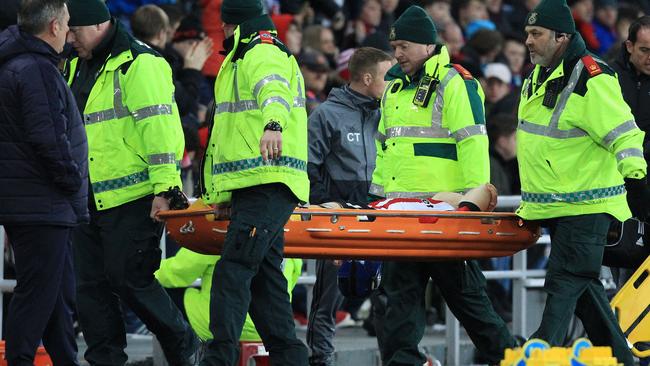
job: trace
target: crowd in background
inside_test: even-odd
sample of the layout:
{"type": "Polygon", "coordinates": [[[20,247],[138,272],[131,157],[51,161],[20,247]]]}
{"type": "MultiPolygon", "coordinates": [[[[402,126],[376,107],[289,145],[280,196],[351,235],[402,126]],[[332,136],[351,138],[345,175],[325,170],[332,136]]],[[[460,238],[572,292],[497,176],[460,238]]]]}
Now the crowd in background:
{"type": "MultiPolygon", "coordinates": [[[[392,53],[388,38],[390,25],[409,5],[420,5],[432,16],[438,32],[438,42],[447,45],[453,62],[462,65],[480,80],[486,95],[485,110],[491,145],[492,180],[502,195],[519,194],[514,136],[519,89],[531,67],[525,44],[524,22],[526,14],[538,4],[539,0],[510,1],[492,0],[265,0],[265,4],[281,39],[292,53],[297,55],[306,84],[308,113],[324,101],[332,88],[348,82],[347,62],[356,47],[370,46],[392,53]]],[[[223,32],[220,19],[220,0],[107,0],[111,13],[123,21],[137,37],[164,55],[172,67],[175,79],[176,94],[185,132],[186,154],[182,164],[184,177],[192,170],[196,178],[199,160],[207,138],[206,117],[212,98],[213,84],[224,56],[222,52],[223,32]]],[[[613,61],[619,54],[630,23],[650,9],[649,1],[585,0],[570,0],[569,4],[577,27],[591,52],[606,61],[613,61]]],[[[18,0],[11,0],[0,12],[0,29],[14,22],[18,0]]],[[[185,190],[192,195],[194,186],[188,184],[185,190]]]]}
{"type": "MultiPolygon", "coordinates": [[[[520,193],[516,155],[517,106],[522,82],[532,68],[525,43],[524,22],[527,14],[538,4],[539,0],[321,0],[264,0],[265,5],[278,31],[279,38],[298,59],[305,83],[308,113],[325,100],[330,90],[349,81],[348,61],[355,48],[370,46],[392,53],[388,39],[390,26],[408,6],[415,4],[423,7],[434,21],[438,32],[438,42],[447,45],[453,62],[462,65],[480,81],[485,92],[485,110],[490,147],[491,179],[501,195],[515,195],[520,193]]],[[[222,44],[224,37],[220,17],[221,0],[106,0],[111,12],[129,27],[135,36],[163,55],[172,67],[178,105],[185,135],[185,156],[181,163],[187,193],[194,196],[200,160],[207,142],[207,121],[213,97],[213,84],[224,56],[222,44]]],[[[650,11],[650,1],[584,0],[568,0],[575,22],[590,51],[609,63],[619,56],[631,22],[650,11]]],[[[510,301],[503,301],[502,291],[509,292],[508,283],[495,283],[492,292],[493,302],[503,316],[507,318],[510,301]]],[[[19,0],[7,0],[0,11],[0,30],[14,23],[19,0]]],[[[485,268],[508,268],[507,258],[505,262],[488,261],[485,268]]],[[[304,306],[297,305],[297,312],[304,312],[304,306]]],[[[350,304],[351,312],[359,304],[350,304]]],[[[298,302],[302,296],[294,296],[298,302]]]]}

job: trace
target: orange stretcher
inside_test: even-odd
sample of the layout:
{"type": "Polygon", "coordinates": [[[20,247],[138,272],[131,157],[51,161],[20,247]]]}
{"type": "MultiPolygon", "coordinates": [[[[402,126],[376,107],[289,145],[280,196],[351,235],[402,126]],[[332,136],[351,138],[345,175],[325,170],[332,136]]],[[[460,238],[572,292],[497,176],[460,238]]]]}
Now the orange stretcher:
{"type": "MultiPolygon", "coordinates": [[[[541,235],[538,225],[523,221],[513,213],[474,212],[460,211],[395,211],[339,209],[311,209],[296,209],[285,227],[285,256],[305,258],[354,259],[414,259],[418,260],[487,258],[512,255],[533,245],[541,235]]],[[[182,246],[199,253],[208,254],[219,254],[225,237],[229,221],[214,220],[213,208],[192,208],[184,210],[158,212],[158,217],[166,221],[167,233],[182,246]]]]}

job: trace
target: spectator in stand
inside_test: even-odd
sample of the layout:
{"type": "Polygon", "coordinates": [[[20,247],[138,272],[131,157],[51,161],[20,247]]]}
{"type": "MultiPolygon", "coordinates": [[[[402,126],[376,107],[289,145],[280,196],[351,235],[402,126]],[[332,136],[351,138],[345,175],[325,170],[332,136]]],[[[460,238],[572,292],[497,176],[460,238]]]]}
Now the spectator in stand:
{"type": "Polygon", "coordinates": [[[162,9],[155,5],[150,4],[139,7],[132,15],[130,19],[131,28],[134,36],[148,45],[159,53],[164,55],[164,49],[168,41],[168,33],[170,28],[168,16],[162,9]]]}
{"type": "Polygon", "coordinates": [[[442,28],[446,27],[449,22],[455,22],[451,15],[451,5],[450,0],[421,0],[420,2],[422,6],[427,12],[431,17],[434,23],[437,28],[442,28]]]}
{"type": "Polygon", "coordinates": [[[381,21],[379,26],[377,30],[385,34],[389,34],[390,29],[390,25],[394,22],[395,18],[395,12],[399,4],[399,0],[381,0],[381,11],[382,9],[381,17],[381,21]]]}
{"type": "Polygon", "coordinates": [[[278,33],[278,37],[287,47],[292,54],[299,55],[301,50],[303,34],[298,18],[290,14],[277,14],[271,16],[272,20],[276,27],[278,33]]]}
{"type": "Polygon", "coordinates": [[[474,20],[468,24],[465,28],[465,35],[467,39],[471,39],[475,33],[481,30],[490,30],[497,31],[495,24],[489,20],[474,20]]]}
{"type": "Polygon", "coordinates": [[[604,56],[617,41],[616,23],[618,12],[618,5],[616,0],[596,0],[596,4],[595,17],[592,24],[595,32],[596,37],[599,41],[600,46],[596,53],[602,56],[604,56]]]}
{"type": "Polygon", "coordinates": [[[620,4],[617,8],[617,12],[618,14],[615,26],[617,36],[617,40],[611,48],[605,57],[606,60],[612,61],[619,57],[621,49],[628,37],[628,30],[633,22],[644,15],[636,5],[620,4]]]}
{"type": "MultiPolygon", "coordinates": [[[[198,130],[205,118],[204,112],[207,108],[208,101],[203,101],[202,90],[213,89],[201,72],[209,58],[213,53],[213,40],[204,33],[200,20],[191,14],[182,20],[165,52],[165,56],[172,69],[175,87],[175,96],[184,132],[186,153],[181,163],[181,170],[184,179],[188,171],[192,170],[194,178],[200,176],[200,170],[198,164],[194,164],[195,157],[200,149],[198,130]]],[[[185,190],[188,194],[193,195],[193,187],[186,185],[185,190]]]]}
{"type": "Polygon", "coordinates": [[[320,25],[312,25],[305,28],[303,32],[302,43],[302,48],[305,49],[309,48],[320,52],[326,57],[330,69],[336,68],[336,58],[339,52],[335,39],[334,34],[331,29],[320,25]]]}
{"type": "Polygon", "coordinates": [[[452,59],[453,62],[457,62],[466,68],[477,78],[482,76],[484,66],[489,63],[493,62],[500,53],[502,48],[503,40],[503,36],[496,30],[483,29],[476,32],[473,36],[465,45],[462,49],[457,59],[452,59]]]}
{"type": "Polygon", "coordinates": [[[162,4],[157,6],[164,11],[168,18],[169,25],[167,39],[168,43],[172,39],[181,22],[185,15],[178,5],[174,4],[162,4]]]}
{"type": "Polygon", "coordinates": [[[349,63],[350,59],[354,53],[356,49],[347,49],[340,53],[337,59],[337,67],[336,69],[337,77],[339,77],[344,84],[349,83],[350,79],[349,63]]]}
{"type": "Polygon", "coordinates": [[[592,23],[594,16],[594,7],[593,0],[568,0],[567,3],[570,7],[577,30],[581,35],[585,42],[588,50],[595,53],[600,49],[600,43],[592,23]]]}
{"type": "Polygon", "coordinates": [[[486,80],[485,97],[485,109],[486,119],[489,121],[492,116],[502,113],[509,114],[515,114],[518,100],[516,93],[512,93],[511,85],[512,79],[512,75],[508,66],[502,63],[491,63],[486,65],[484,75],[486,80]]]}
{"type": "Polygon", "coordinates": [[[195,120],[198,112],[199,94],[199,89],[205,80],[201,72],[208,58],[213,52],[213,43],[212,39],[206,36],[199,19],[193,16],[189,16],[183,19],[173,37],[169,46],[164,52],[165,57],[172,68],[176,86],[175,95],[179,110],[182,119],[188,116],[192,116],[195,120]]]}
{"type": "Polygon", "coordinates": [[[313,10],[316,13],[331,21],[333,29],[338,31],[345,26],[345,17],[341,8],[336,0],[280,0],[280,13],[287,13],[296,15],[300,13],[304,10],[304,7],[307,3],[313,10]]]}
{"type": "MultiPolygon", "coordinates": [[[[213,42],[213,44],[217,46],[217,50],[223,50],[222,44],[225,39],[224,31],[222,27],[221,12],[221,8],[222,0],[200,0],[202,11],[201,21],[207,35],[213,42]]],[[[213,81],[216,77],[220,67],[225,57],[225,55],[220,52],[213,52],[205,63],[202,72],[213,81]]]]}
{"type": "Polygon", "coordinates": [[[511,7],[504,5],[502,0],[486,0],[486,4],[489,18],[495,25],[497,30],[505,34],[511,33],[512,31],[511,25],[509,21],[512,11],[511,7]]]}
{"type": "Polygon", "coordinates": [[[306,94],[306,101],[307,113],[309,114],[326,99],[324,92],[327,84],[328,74],[331,70],[325,56],[319,51],[311,49],[304,49],[298,60],[298,63],[304,79],[306,94]]]}
{"type": "Polygon", "coordinates": [[[485,0],[459,0],[457,3],[457,17],[458,23],[464,31],[467,27],[471,22],[478,20],[488,20],[489,17],[485,0]]]}
{"type": "Polygon", "coordinates": [[[452,60],[457,60],[462,59],[461,52],[462,49],[465,45],[465,40],[462,33],[462,29],[452,19],[446,23],[444,25],[440,30],[439,35],[442,43],[446,45],[449,52],[451,56],[452,60]]]}
{"type": "Polygon", "coordinates": [[[521,1],[512,1],[513,10],[511,15],[509,16],[509,20],[511,24],[511,28],[515,34],[519,35],[522,38],[526,36],[525,32],[523,31],[525,26],[525,21],[528,13],[529,13],[538,5],[541,0],[525,0],[521,1]]]}
{"type": "Polygon", "coordinates": [[[382,19],[382,6],[380,0],[363,0],[359,18],[348,23],[348,28],[346,31],[345,38],[342,45],[347,48],[358,47],[363,43],[364,39],[375,32],[380,24],[382,19]]]}
{"type": "Polygon", "coordinates": [[[520,188],[518,166],[516,159],[516,133],[518,122],[516,115],[513,112],[508,114],[496,114],[487,120],[487,131],[490,144],[490,182],[497,188],[499,195],[516,195],[520,194],[520,188]]]}
{"type": "Polygon", "coordinates": [[[527,49],[523,41],[515,36],[506,38],[503,48],[503,55],[509,67],[512,74],[512,81],[511,85],[514,89],[512,90],[519,90],[522,85],[523,79],[526,75],[525,66],[527,58],[527,49]]]}
{"type": "Polygon", "coordinates": [[[632,5],[620,4],[617,10],[618,14],[616,24],[616,29],[619,41],[622,44],[628,39],[629,29],[632,23],[636,20],[645,14],[637,7],[632,5]]]}

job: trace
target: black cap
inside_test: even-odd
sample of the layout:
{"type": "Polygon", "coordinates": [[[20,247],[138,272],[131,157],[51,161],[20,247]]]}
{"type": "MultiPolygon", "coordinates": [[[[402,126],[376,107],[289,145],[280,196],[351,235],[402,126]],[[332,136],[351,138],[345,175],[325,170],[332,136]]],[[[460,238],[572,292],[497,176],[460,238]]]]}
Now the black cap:
{"type": "Polygon", "coordinates": [[[314,50],[304,50],[300,55],[298,59],[298,64],[314,72],[328,72],[331,70],[328,63],[327,59],[321,52],[314,50]]]}
{"type": "Polygon", "coordinates": [[[191,15],[186,17],[182,20],[173,37],[172,42],[179,42],[187,40],[202,40],[206,35],[203,29],[201,22],[197,17],[191,15]]]}
{"type": "Polygon", "coordinates": [[[103,0],[69,0],[68,5],[69,14],[70,14],[69,26],[89,26],[103,23],[110,20],[111,16],[108,8],[103,0]]]}
{"type": "Polygon", "coordinates": [[[264,9],[260,0],[223,0],[221,7],[221,18],[224,23],[238,25],[248,20],[259,16],[264,13],[264,9]]]}

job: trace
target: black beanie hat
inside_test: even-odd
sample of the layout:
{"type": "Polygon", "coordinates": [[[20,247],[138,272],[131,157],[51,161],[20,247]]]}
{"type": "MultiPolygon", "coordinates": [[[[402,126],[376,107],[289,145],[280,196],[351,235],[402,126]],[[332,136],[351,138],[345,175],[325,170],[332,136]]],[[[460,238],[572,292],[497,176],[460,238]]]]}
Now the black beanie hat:
{"type": "Polygon", "coordinates": [[[68,5],[69,14],[70,14],[69,26],[86,26],[100,24],[110,20],[111,17],[108,9],[103,0],[69,0],[68,5]]]}
{"type": "Polygon", "coordinates": [[[528,14],[525,24],[529,26],[538,26],[563,33],[574,34],[576,31],[575,25],[570,8],[568,6],[565,0],[542,0],[533,11],[528,14]]]}
{"type": "Polygon", "coordinates": [[[394,22],[391,28],[389,36],[389,41],[399,40],[403,40],[421,44],[435,44],[437,32],[434,23],[426,11],[422,8],[413,4],[394,22]]]}
{"type": "Polygon", "coordinates": [[[224,23],[229,24],[238,25],[252,18],[262,15],[264,11],[260,0],[223,0],[221,7],[221,18],[224,23]]]}

